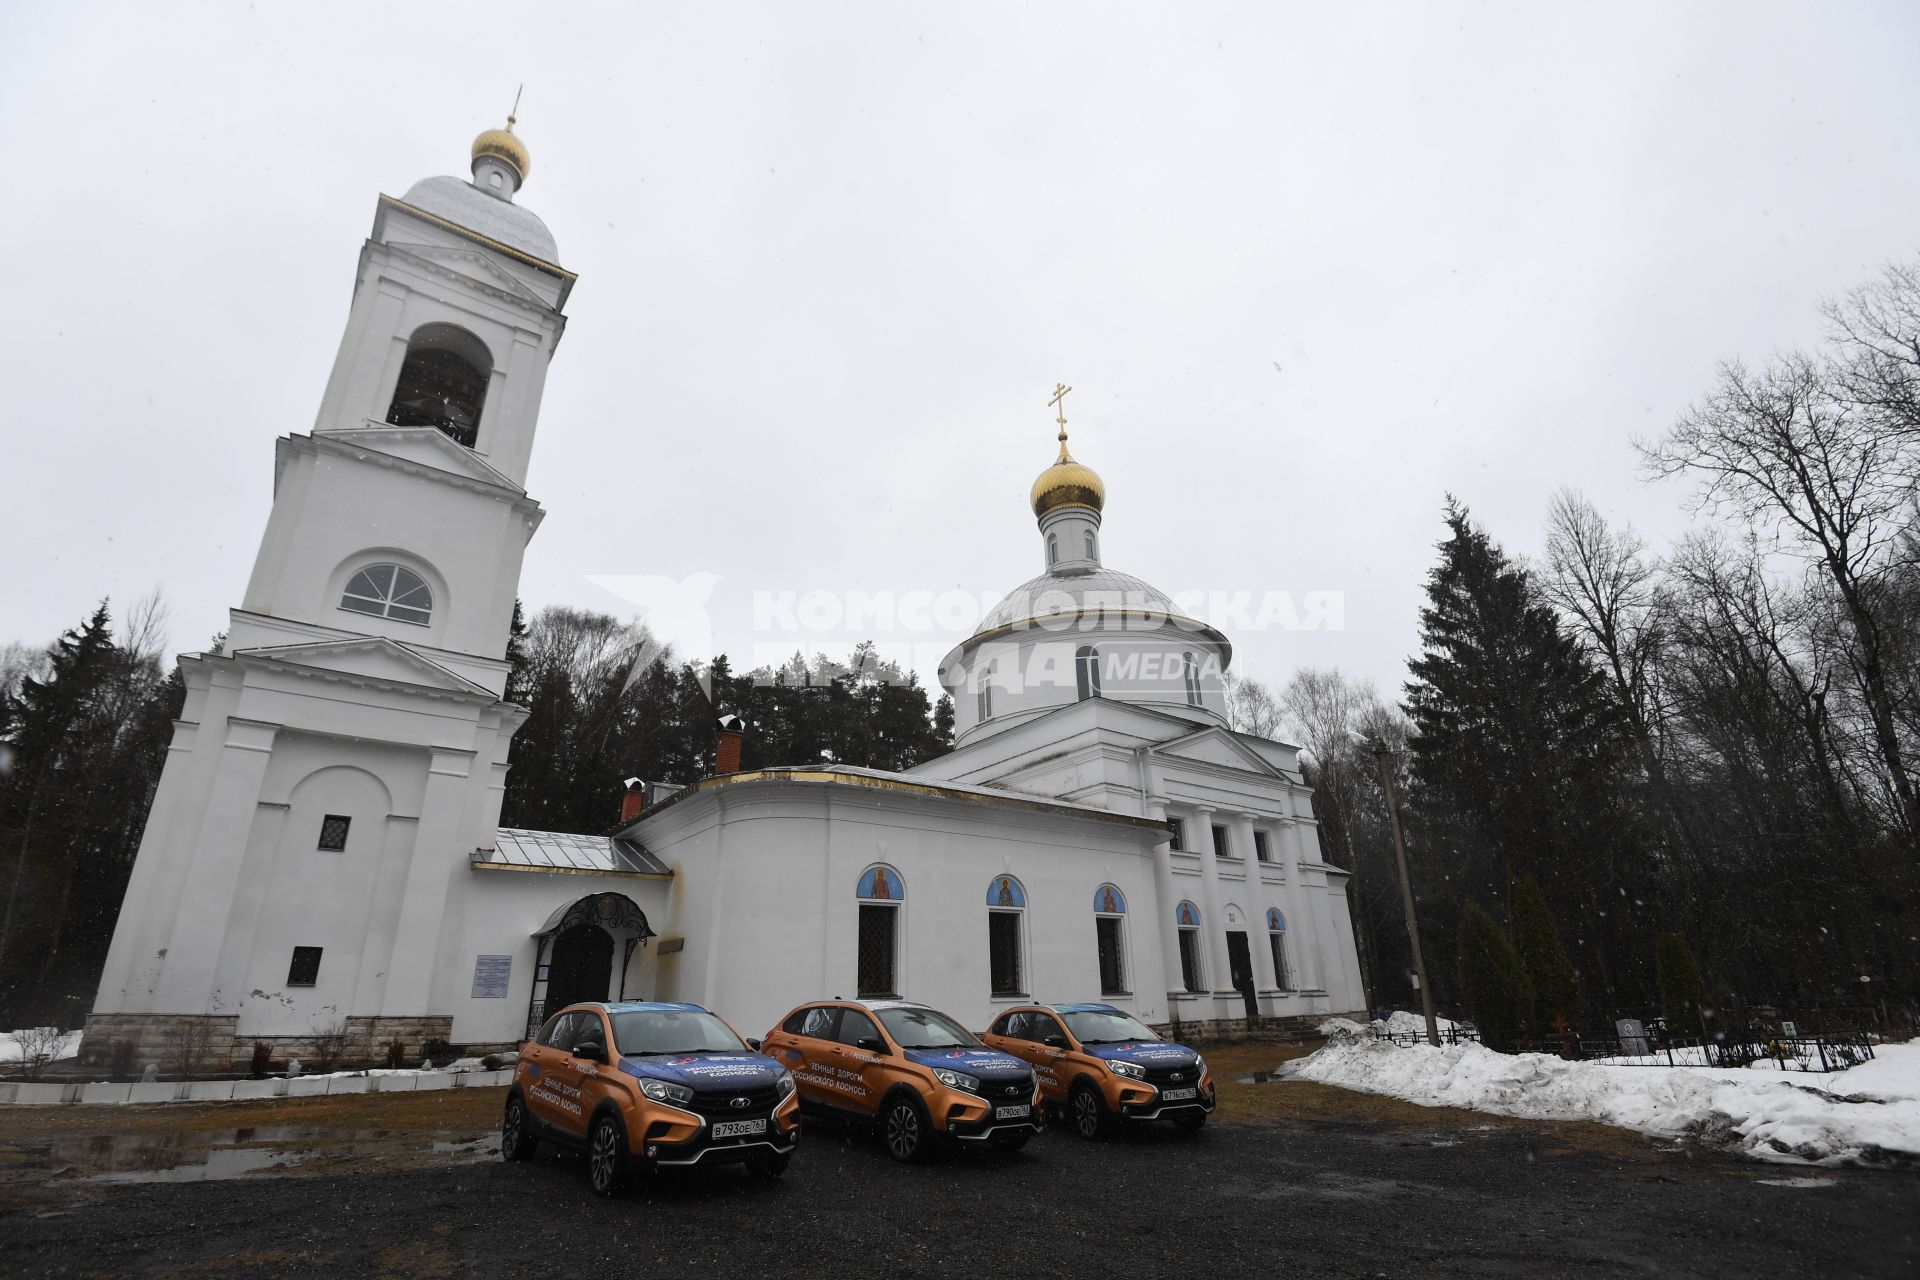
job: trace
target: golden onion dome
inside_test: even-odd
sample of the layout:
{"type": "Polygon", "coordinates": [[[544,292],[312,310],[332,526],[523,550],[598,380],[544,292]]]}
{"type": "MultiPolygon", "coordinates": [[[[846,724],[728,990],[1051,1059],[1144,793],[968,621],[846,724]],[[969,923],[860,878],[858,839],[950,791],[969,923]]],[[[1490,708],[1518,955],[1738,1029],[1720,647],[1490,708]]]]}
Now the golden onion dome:
{"type": "Polygon", "coordinates": [[[472,146],[471,157],[475,162],[484,157],[495,158],[512,167],[524,183],[530,171],[530,154],[526,146],[511,130],[513,121],[510,116],[507,129],[487,129],[476,137],[472,146]]]}
{"type": "Polygon", "coordinates": [[[1030,497],[1035,517],[1041,517],[1058,508],[1075,505],[1089,507],[1096,511],[1103,509],[1105,494],[1104,483],[1093,469],[1074,460],[1068,451],[1064,427],[1060,434],[1060,450],[1058,460],[1038,476],[1032,487],[1030,497]]]}

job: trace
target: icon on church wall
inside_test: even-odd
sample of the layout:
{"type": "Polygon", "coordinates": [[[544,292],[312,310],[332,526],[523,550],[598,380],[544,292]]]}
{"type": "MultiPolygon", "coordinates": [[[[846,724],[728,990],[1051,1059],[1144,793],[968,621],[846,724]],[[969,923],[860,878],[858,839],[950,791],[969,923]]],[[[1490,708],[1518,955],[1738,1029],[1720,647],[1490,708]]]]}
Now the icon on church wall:
{"type": "Polygon", "coordinates": [[[1022,908],[1026,907],[1024,888],[1009,875],[1003,875],[996,878],[991,882],[987,899],[987,906],[1001,908],[1022,908]]]}
{"type": "Polygon", "coordinates": [[[904,885],[897,870],[881,864],[870,868],[862,875],[857,887],[857,898],[881,901],[902,901],[904,897],[904,885]]]}
{"type": "Polygon", "coordinates": [[[1096,893],[1095,908],[1096,913],[1114,915],[1126,913],[1125,897],[1112,883],[1102,885],[1096,893]]]}
{"type": "Polygon", "coordinates": [[[1199,922],[1197,910],[1190,901],[1182,901],[1177,908],[1177,921],[1180,927],[1197,927],[1199,922]]]}
{"type": "Polygon", "coordinates": [[[1267,921],[1270,931],[1284,931],[1286,927],[1284,917],[1278,909],[1270,908],[1267,913],[1267,921]]]}

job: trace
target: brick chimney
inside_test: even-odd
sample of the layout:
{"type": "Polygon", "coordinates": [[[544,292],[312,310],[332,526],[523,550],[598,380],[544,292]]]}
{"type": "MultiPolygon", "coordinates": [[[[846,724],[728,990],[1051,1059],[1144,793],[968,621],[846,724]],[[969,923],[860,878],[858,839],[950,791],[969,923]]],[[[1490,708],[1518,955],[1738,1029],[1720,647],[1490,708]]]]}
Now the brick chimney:
{"type": "Polygon", "coordinates": [[[744,723],[737,717],[729,714],[720,718],[718,740],[714,770],[715,776],[740,772],[744,740],[744,723]]]}
{"type": "Polygon", "coordinates": [[[626,789],[621,799],[620,822],[624,824],[633,821],[646,806],[647,787],[639,777],[625,779],[626,789]]]}

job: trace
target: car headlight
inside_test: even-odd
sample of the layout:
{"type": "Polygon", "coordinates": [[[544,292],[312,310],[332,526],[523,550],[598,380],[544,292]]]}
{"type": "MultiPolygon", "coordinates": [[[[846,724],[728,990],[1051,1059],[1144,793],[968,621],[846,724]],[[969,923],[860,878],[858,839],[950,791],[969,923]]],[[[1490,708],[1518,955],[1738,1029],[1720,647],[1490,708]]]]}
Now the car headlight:
{"type": "Polygon", "coordinates": [[[783,1070],[776,1083],[779,1098],[783,1100],[794,1092],[798,1087],[791,1071],[783,1070]]]}
{"type": "Polygon", "coordinates": [[[943,1069],[935,1071],[936,1079],[949,1087],[972,1093],[979,1093],[979,1078],[966,1073],[943,1069]]]}
{"type": "Polygon", "coordinates": [[[641,1082],[641,1088],[646,1097],[655,1101],[679,1104],[690,1102],[694,1095],[693,1090],[687,1086],[659,1079],[646,1079],[641,1082]]]}
{"type": "Polygon", "coordinates": [[[1135,1063],[1120,1060],[1108,1059],[1107,1066],[1114,1074],[1133,1079],[1144,1080],[1147,1073],[1143,1067],[1135,1063]]]}
{"type": "Polygon", "coordinates": [[[1208,1068],[1203,1056],[1196,1055],[1196,1080],[1204,1079],[1208,1072],[1208,1068]]]}

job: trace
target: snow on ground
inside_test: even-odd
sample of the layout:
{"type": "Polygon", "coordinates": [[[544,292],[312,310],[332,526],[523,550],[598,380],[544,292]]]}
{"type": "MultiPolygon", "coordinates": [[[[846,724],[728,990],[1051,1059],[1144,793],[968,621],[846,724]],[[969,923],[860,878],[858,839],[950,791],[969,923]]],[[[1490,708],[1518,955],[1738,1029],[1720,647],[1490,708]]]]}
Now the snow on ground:
{"type": "Polygon", "coordinates": [[[1876,1060],[1840,1073],[1822,1074],[1620,1066],[1567,1061],[1541,1054],[1502,1055],[1472,1043],[1437,1048],[1341,1035],[1313,1055],[1280,1066],[1275,1075],[1397,1097],[1420,1105],[1458,1107],[1528,1119],[1592,1120],[1666,1137],[1688,1136],[1725,1144],[1755,1158],[1826,1165],[1920,1158],[1920,1043],[1878,1047],[1876,1060]]]}
{"type": "MultiPolygon", "coordinates": [[[[0,1032],[0,1063],[19,1063],[22,1058],[21,1037],[30,1033],[20,1032],[0,1032]]],[[[62,1033],[53,1060],[77,1057],[82,1033],[78,1030],[62,1033]]]]}
{"type": "MultiPolygon", "coordinates": [[[[1349,1019],[1337,1017],[1323,1021],[1317,1028],[1322,1035],[1332,1036],[1338,1034],[1365,1034],[1371,1032],[1383,1034],[1410,1034],[1426,1035],[1425,1015],[1396,1010],[1384,1019],[1376,1019],[1366,1024],[1357,1023],[1349,1019]]],[[[1451,1020],[1436,1016],[1436,1027],[1444,1032],[1460,1025],[1451,1020]]]]}

